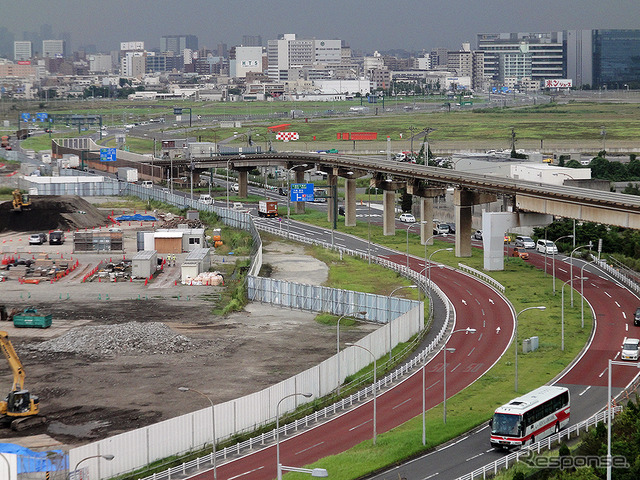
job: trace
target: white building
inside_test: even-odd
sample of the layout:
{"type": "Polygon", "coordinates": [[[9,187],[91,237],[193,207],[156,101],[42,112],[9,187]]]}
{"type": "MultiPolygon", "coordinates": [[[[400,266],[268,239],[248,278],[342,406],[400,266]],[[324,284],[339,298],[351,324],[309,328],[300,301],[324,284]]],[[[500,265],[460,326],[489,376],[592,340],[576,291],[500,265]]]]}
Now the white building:
{"type": "Polygon", "coordinates": [[[20,61],[29,60],[33,56],[32,47],[32,41],[14,41],[14,61],[20,61]]]}
{"type": "Polygon", "coordinates": [[[123,77],[141,77],[145,75],[146,59],[143,51],[129,51],[124,53],[121,59],[121,67],[120,72],[123,77]]]}
{"type": "Polygon", "coordinates": [[[65,44],[64,40],[43,40],[42,45],[42,56],[51,58],[62,57],[64,56],[64,50],[65,44]]]}
{"type": "Polygon", "coordinates": [[[297,39],[295,34],[284,34],[281,39],[268,41],[267,53],[269,78],[274,81],[280,81],[289,80],[289,72],[307,66],[340,65],[342,61],[341,40],[297,39]]]}
{"type": "Polygon", "coordinates": [[[510,166],[511,173],[510,174],[511,178],[556,185],[563,185],[566,180],[587,180],[591,179],[591,168],[586,168],[578,169],[554,166],[546,164],[518,164],[510,166]]]}
{"type": "Polygon", "coordinates": [[[99,72],[112,73],[113,69],[112,59],[111,55],[101,55],[98,54],[94,55],[89,55],[89,72],[99,72]]]}
{"type": "Polygon", "coordinates": [[[317,89],[324,95],[340,94],[355,95],[357,92],[364,96],[370,94],[373,89],[373,82],[367,78],[359,78],[361,79],[347,80],[314,80],[313,85],[317,89]]]}
{"type": "Polygon", "coordinates": [[[235,78],[245,78],[248,72],[262,72],[262,47],[258,46],[236,46],[231,49],[229,63],[230,73],[230,77],[235,78]]]}

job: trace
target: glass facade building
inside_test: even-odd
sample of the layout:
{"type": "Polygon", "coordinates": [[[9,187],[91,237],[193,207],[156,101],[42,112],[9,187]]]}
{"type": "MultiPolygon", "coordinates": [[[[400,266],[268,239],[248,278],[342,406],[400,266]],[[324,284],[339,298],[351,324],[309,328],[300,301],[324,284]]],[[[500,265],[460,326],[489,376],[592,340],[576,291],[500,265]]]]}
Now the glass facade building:
{"type": "Polygon", "coordinates": [[[630,85],[632,89],[640,87],[640,30],[592,30],[593,58],[593,78],[594,86],[601,87],[605,85],[609,88],[626,88],[625,85],[630,85]]]}

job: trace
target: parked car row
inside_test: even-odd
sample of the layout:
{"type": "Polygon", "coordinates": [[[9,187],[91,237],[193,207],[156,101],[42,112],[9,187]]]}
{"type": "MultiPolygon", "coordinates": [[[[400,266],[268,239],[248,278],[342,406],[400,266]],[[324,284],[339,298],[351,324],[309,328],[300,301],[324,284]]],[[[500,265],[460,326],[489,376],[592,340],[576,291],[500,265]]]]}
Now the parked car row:
{"type": "Polygon", "coordinates": [[[29,245],[41,245],[47,242],[47,238],[48,240],[50,245],[59,245],[63,244],[65,240],[65,236],[63,231],[59,230],[54,230],[56,231],[51,232],[48,237],[46,233],[41,233],[31,234],[29,238],[29,245]]]}

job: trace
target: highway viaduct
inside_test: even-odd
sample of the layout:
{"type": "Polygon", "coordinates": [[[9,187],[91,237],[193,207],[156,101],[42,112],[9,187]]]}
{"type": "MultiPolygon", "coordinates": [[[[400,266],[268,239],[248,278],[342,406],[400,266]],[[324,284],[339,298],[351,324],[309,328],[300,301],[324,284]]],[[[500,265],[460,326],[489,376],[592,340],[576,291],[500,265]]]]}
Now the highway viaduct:
{"type": "MultiPolygon", "coordinates": [[[[560,186],[452,170],[443,168],[391,161],[371,157],[294,153],[269,153],[252,155],[195,157],[188,159],[172,159],[173,165],[192,166],[197,170],[228,167],[238,172],[239,196],[247,197],[248,172],[256,168],[276,166],[294,173],[294,183],[304,183],[304,172],[314,169],[327,173],[329,187],[336,187],[338,177],[345,178],[345,226],[356,226],[356,179],[371,174],[371,185],[383,190],[383,235],[395,235],[395,194],[398,189],[406,188],[407,192],[419,198],[421,219],[429,219],[420,225],[421,243],[431,242],[434,198],[443,195],[447,187],[453,187],[456,226],[455,253],[457,257],[471,257],[471,214],[473,205],[488,203],[503,197],[505,212],[483,212],[483,238],[485,250],[485,270],[499,270],[503,268],[503,236],[508,227],[543,225],[550,223],[555,216],[636,229],[640,229],[640,197],[564,185],[560,186]]],[[[329,198],[328,221],[332,221],[337,209],[334,205],[337,198],[333,195],[329,198]]],[[[304,213],[304,202],[292,202],[296,213],[304,213]]],[[[155,161],[156,165],[170,166],[168,160],[155,161]]]]}

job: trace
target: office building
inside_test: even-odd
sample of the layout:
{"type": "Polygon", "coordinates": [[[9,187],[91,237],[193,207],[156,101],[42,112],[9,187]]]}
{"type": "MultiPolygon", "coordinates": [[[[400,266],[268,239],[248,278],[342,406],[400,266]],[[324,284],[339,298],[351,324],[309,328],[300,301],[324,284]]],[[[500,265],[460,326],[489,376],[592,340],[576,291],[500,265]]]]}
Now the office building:
{"type": "Polygon", "coordinates": [[[477,35],[477,48],[484,53],[484,67],[487,78],[496,86],[500,86],[508,84],[516,84],[521,80],[530,80],[542,82],[546,79],[561,79],[566,78],[566,68],[563,32],[519,33],[494,33],[477,35]]]}
{"type": "Polygon", "coordinates": [[[160,53],[168,52],[172,52],[176,55],[182,55],[183,51],[187,49],[198,51],[198,37],[194,35],[167,35],[160,38],[160,53]]]}
{"type": "Polygon", "coordinates": [[[111,55],[106,55],[97,54],[88,56],[89,64],[89,72],[97,72],[112,73],[113,69],[113,64],[111,55]]]}
{"type": "Polygon", "coordinates": [[[283,34],[276,40],[269,40],[267,48],[268,70],[269,78],[275,81],[292,80],[296,78],[289,78],[290,71],[294,77],[302,67],[340,65],[342,60],[342,49],[340,40],[297,39],[295,34],[283,34]]]}
{"type": "Polygon", "coordinates": [[[233,78],[245,78],[248,72],[262,72],[262,57],[263,55],[261,46],[236,46],[231,48],[229,55],[229,60],[230,76],[233,78]]]}
{"type": "Polygon", "coordinates": [[[31,41],[14,41],[14,61],[23,61],[31,59],[33,55],[32,49],[32,45],[31,41]]]}
{"type": "Polygon", "coordinates": [[[242,46],[251,47],[260,46],[261,48],[262,44],[262,37],[259,35],[243,35],[242,40],[242,46]]]}
{"type": "Polygon", "coordinates": [[[50,58],[64,57],[65,51],[65,40],[42,40],[42,56],[50,58]]]}

